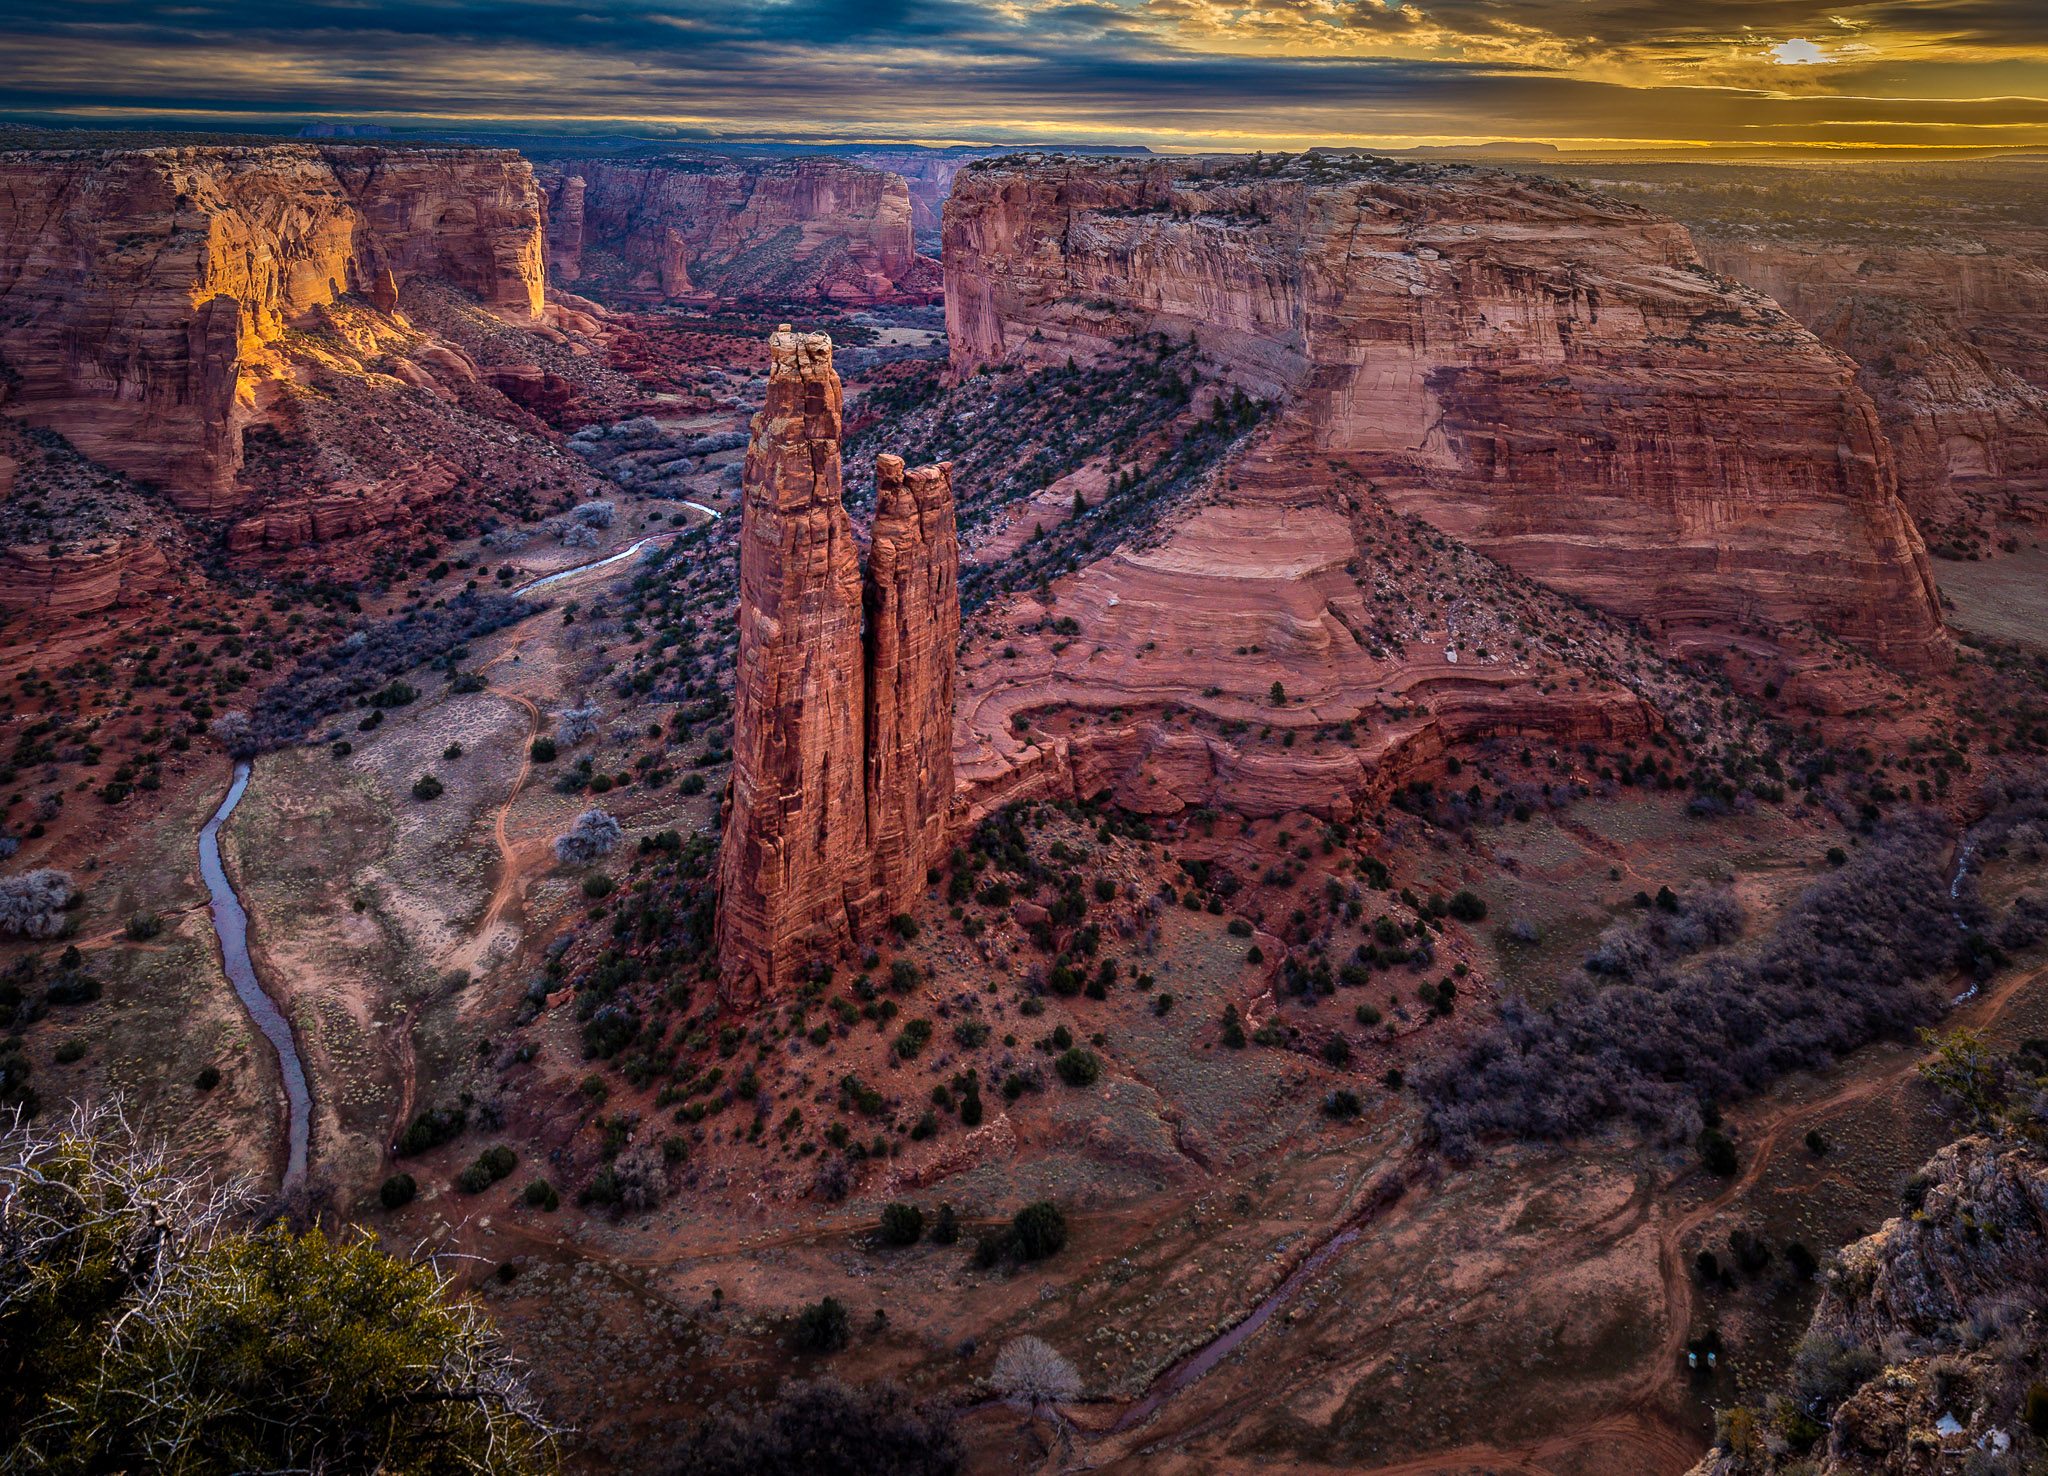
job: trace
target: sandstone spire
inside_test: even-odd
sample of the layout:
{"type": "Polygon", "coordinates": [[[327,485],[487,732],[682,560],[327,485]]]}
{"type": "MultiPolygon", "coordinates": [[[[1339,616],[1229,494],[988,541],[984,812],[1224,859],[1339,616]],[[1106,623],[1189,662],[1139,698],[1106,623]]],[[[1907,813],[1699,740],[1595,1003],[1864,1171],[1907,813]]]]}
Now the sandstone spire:
{"type": "Polygon", "coordinates": [[[717,941],[726,1002],[745,1008],[792,978],[805,963],[850,941],[846,882],[864,868],[862,591],[857,551],[841,497],[841,389],[826,335],[794,335],[786,324],[770,338],[771,372],[763,409],[754,416],[744,471],[732,785],[722,845],[717,941]]]}
{"type": "Polygon", "coordinates": [[[877,503],[870,550],[867,598],[866,794],[869,843],[882,916],[903,910],[924,886],[926,865],[942,850],[953,788],[951,740],[955,654],[959,638],[958,556],[950,462],[906,471],[900,457],[884,454],[876,462],[877,503]]]}
{"type": "Polygon", "coordinates": [[[733,776],[722,841],[717,945],[725,1003],[747,1009],[793,982],[815,961],[833,958],[884,919],[912,905],[941,846],[952,793],[951,739],[954,656],[960,627],[956,538],[949,464],[905,471],[900,457],[881,456],[870,570],[864,582],[841,494],[841,391],[826,335],[797,335],[786,324],[770,339],[771,371],[765,406],[755,417],[744,472],[733,776]]]}

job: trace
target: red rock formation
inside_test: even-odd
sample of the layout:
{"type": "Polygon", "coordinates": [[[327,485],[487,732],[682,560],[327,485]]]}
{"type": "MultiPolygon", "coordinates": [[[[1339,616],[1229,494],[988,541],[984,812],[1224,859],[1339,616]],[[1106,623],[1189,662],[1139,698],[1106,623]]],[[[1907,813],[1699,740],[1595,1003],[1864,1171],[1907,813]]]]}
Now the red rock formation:
{"type": "Polygon", "coordinates": [[[796,335],[784,330],[771,337],[771,371],[764,407],[754,416],[744,478],[732,782],[721,848],[718,944],[726,1003],[747,1008],[790,982],[814,958],[832,955],[850,941],[848,882],[864,873],[862,590],[857,549],[841,497],[841,392],[825,335],[796,335]]]}
{"type": "Polygon", "coordinates": [[[1696,236],[1702,260],[1715,271],[1767,293],[1825,342],[1859,362],[1897,459],[1901,492],[1917,517],[1952,517],[1972,500],[1995,512],[2048,519],[2048,269],[2034,259],[2044,248],[2038,231],[2002,250],[1959,236],[1938,248],[1696,236]]]}
{"type": "Polygon", "coordinates": [[[558,282],[591,282],[627,299],[656,300],[711,295],[817,296],[851,305],[903,300],[901,282],[917,271],[909,191],[899,177],[830,158],[757,160],[675,157],[649,160],[595,159],[548,166],[541,176],[548,195],[551,267],[558,282]]]}
{"type": "Polygon", "coordinates": [[[959,563],[950,462],[906,471],[900,457],[881,455],[876,462],[877,502],[870,547],[867,604],[866,794],[868,841],[882,916],[902,910],[924,888],[926,866],[943,851],[954,786],[951,743],[953,721],[955,652],[960,637],[959,563]]]}
{"type": "Polygon", "coordinates": [[[1290,429],[1316,456],[1340,458],[1377,479],[1398,505],[1559,588],[1664,626],[1815,621],[1908,668],[1939,661],[1946,647],[1922,540],[1898,497],[1890,450],[1850,366],[1758,293],[1721,284],[1701,267],[1683,227],[1646,211],[1563,185],[1484,170],[1313,157],[1281,164],[1240,159],[1072,161],[972,165],[957,177],[945,222],[946,302],[955,371],[1005,358],[1044,362],[1094,352],[1138,330],[1196,338],[1239,384],[1288,400],[1290,429]]]}
{"type": "Polygon", "coordinates": [[[733,768],[721,849],[717,946],[725,1003],[747,1009],[792,983],[816,960],[834,957],[877,922],[909,906],[939,845],[952,790],[950,747],[952,672],[958,630],[957,555],[949,474],[942,466],[904,473],[895,461],[875,529],[875,567],[865,592],[852,527],[841,501],[841,391],[826,335],[794,335],[786,325],[770,339],[771,369],[765,405],[755,416],[744,472],[733,768]],[[874,634],[863,640],[864,606],[874,634]]]}
{"type": "Polygon", "coordinates": [[[0,550],[0,609],[35,610],[73,616],[97,612],[124,603],[135,603],[161,586],[170,566],[162,550],[149,541],[122,538],[109,540],[83,551],[52,554],[40,548],[11,547],[0,550]]]}
{"type": "Polygon", "coordinates": [[[293,503],[274,504],[259,515],[233,524],[227,542],[231,552],[262,550],[276,553],[309,544],[327,543],[421,516],[427,508],[456,489],[462,479],[459,470],[440,458],[431,456],[374,484],[345,484],[333,487],[321,495],[293,503]]]}
{"type": "Polygon", "coordinates": [[[290,146],[255,148],[182,148],[0,154],[0,280],[7,283],[0,353],[19,375],[10,408],[62,432],[93,460],[163,485],[181,509],[215,515],[233,510],[243,429],[261,376],[278,371],[266,352],[291,326],[314,326],[316,313],[348,292],[361,292],[387,312],[398,304],[408,280],[425,274],[454,281],[516,321],[535,321],[543,310],[539,201],[528,165],[509,151],[290,146]]]}

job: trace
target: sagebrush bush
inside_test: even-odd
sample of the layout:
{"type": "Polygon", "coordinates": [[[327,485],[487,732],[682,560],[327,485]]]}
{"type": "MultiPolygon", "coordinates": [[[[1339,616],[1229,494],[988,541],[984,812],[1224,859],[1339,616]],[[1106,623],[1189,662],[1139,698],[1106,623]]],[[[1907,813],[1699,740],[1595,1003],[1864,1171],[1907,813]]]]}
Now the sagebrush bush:
{"type": "Polygon", "coordinates": [[[47,867],[16,876],[0,879],[0,932],[35,938],[56,937],[64,927],[64,911],[76,893],[72,879],[65,873],[47,867]]]}
{"type": "Polygon", "coordinates": [[[559,861],[570,866],[590,866],[615,849],[623,837],[623,829],[615,818],[602,809],[592,809],[580,815],[569,831],[554,840],[553,847],[559,861]]]}

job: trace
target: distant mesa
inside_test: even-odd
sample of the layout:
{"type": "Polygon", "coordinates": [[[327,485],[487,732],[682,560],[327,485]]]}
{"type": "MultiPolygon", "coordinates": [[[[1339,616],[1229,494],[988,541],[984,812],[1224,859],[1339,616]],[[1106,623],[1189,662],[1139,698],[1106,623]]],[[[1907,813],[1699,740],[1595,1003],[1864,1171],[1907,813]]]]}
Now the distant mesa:
{"type": "Polygon", "coordinates": [[[722,837],[717,945],[725,1004],[746,1009],[769,999],[915,903],[942,848],[953,798],[952,739],[955,655],[960,633],[957,539],[949,462],[907,470],[896,456],[878,457],[876,514],[865,571],[842,499],[842,392],[828,335],[795,333],[785,324],[770,339],[771,369],[764,408],[754,416],[744,471],[732,780],[722,837]]]}
{"type": "Polygon", "coordinates": [[[392,130],[382,125],[365,123],[347,123],[324,122],[306,125],[296,135],[301,138],[320,139],[382,138],[392,137],[392,130]]]}

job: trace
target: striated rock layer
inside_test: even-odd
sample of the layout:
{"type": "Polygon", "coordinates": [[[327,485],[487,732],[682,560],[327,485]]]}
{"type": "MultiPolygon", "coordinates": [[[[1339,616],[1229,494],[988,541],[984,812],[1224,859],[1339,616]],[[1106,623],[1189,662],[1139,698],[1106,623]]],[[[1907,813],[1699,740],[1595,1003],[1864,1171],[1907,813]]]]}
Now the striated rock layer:
{"type": "Polygon", "coordinates": [[[683,299],[711,295],[815,296],[850,305],[900,301],[921,277],[913,241],[911,196],[901,177],[830,158],[735,160],[680,156],[656,159],[590,159],[549,165],[541,177],[547,193],[549,258],[556,279],[643,300],[683,299]]]}
{"type": "Polygon", "coordinates": [[[254,148],[178,148],[0,154],[0,355],[19,378],[5,393],[7,410],[60,431],[95,461],[163,485],[180,508],[211,515],[233,510],[242,443],[268,347],[348,293],[360,294],[385,313],[395,308],[409,278],[424,275],[450,280],[517,321],[537,320],[544,312],[539,198],[527,163],[508,151],[289,146],[254,148]]]}
{"type": "Polygon", "coordinates": [[[1901,492],[1917,517],[1952,516],[1973,500],[1994,512],[2048,521],[2048,268],[2029,256],[2043,250],[2037,231],[2000,250],[1963,238],[1938,248],[1698,236],[1700,255],[1710,268],[1768,294],[1824,341],[1859,362],[1895,453],[1901,492]]]}
{"type": "Polygon", "coordinates": [[[1891,451],[1851,366],[1759,293],[1721,283],[1701,266],[1681,225],[1567,185],[1483,170],[1313,157],[1286,163],[1237,159],[992,161],[959,173],[945,215],[946,306],[955,372],[1003,359],[1045,363],[1094,353],[1139,331],[1194,338],[1242,386],[1287,400],[1290,428],[1304,449],[1367,472],[1399,506],[1551,585],[1662,629],[1814,621],[1906,668],[1928,667],[1947,649],[1922,540],[1898,495],[1891,451]]]}
{"type": "Polygon", "coordinates": [[[744,472],[732,781],[722,837],[717,948],[726,1003],[747,1008],[797,980],[814,961],[835,956],[879,921],[909,907],[941,845],[953,787],[950,741],[954,654],[960,625],[950,468],[941,465],[905,472],[899,459],[885,457],[870,573],[865,581],[841,493],[841,389],[826,335],[794,335],[786,325],[770,339],[771,369],[765,405],[754,417],[744,472]]]}

